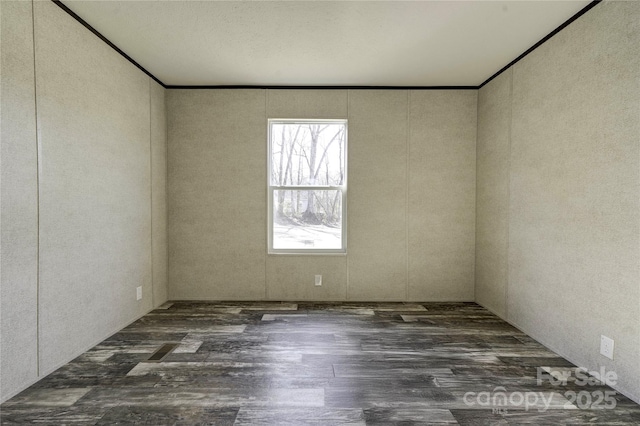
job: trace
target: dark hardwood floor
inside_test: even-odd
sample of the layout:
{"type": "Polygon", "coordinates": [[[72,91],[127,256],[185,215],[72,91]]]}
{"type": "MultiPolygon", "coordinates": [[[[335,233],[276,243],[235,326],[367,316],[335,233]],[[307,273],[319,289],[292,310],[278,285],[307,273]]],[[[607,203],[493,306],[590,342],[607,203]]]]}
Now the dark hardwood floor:
{"type": "Polygon", "coordinates": [[[179,302],[166,304],[114,335],[1,406],[1,424],[116,424],[179,425],[210,424],[222,425],[267,424],[284,425],[445,424],[477,425],[494,424],[591,424],[640,425],[640,406],[604,385],[583,383],[572,365],[475,303],[196,303],[179,302]],[[177,343],[176,348],[157,363],[148,359],[166,343],[177,343]],[[564,376],[567,383],[557,383],[564,376]]]}

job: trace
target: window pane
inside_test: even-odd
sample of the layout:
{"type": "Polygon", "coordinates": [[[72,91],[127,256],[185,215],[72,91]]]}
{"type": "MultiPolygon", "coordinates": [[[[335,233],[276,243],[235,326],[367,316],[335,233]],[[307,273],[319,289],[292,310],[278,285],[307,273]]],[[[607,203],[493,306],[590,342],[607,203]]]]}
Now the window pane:
{"type": "Polygon", "coordinates": [[[273,249],[342,249],[342,192],[337,190],[313,190],[309,191],[293,190],[273,190],[273,249]]]}
{"type": "Polygon", "coordinates": [[[271,126],[271,185],[282,186],[300,186],[304,185],[319,186],[342,186],[345,181],[345,168],[344,155],[346,132],[346,124],[342,122],[336,123],[292,123],[274,122],[271,126]]]}

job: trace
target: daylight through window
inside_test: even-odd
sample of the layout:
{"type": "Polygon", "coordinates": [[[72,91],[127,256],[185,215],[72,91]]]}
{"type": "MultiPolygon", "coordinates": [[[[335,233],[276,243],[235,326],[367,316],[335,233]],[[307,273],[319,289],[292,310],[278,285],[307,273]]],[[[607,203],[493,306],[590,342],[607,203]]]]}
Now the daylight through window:
{"type": "Polygon", "coordinates": [[[346,246],[346,166],[347,120],[282,120],[270,119],[269,124],[269,253],[346,253],[346,246]]]}

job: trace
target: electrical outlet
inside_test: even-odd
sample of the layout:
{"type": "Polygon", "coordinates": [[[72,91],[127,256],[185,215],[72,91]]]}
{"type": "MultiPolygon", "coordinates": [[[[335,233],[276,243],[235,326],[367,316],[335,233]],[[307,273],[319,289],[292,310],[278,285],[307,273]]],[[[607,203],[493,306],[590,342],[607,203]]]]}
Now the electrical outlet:
{"type": "Polygon", "coordinates": [[[136,289],[136,300],[141,300],[142,298],[142,286],[138,286],[136,289]]]}
{"type": "Polygon", "coordinates": [[[322,275],[315,275],[315,286],[322,286],[322,275]]]}
{"type": "Polygon", "coordinates": [[[600,353],[604,356],[610,359],[613,359],[614,347],[614,340],[606,336],[602,335],[601,336],[600,353]]]}

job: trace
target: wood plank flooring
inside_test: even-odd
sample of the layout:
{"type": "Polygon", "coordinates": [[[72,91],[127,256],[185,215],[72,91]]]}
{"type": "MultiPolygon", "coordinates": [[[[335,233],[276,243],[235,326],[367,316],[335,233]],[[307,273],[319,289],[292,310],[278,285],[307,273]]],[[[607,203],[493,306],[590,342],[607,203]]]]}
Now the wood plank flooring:
{"type": "Polygon", "coordinates": [[[210,303],[170,302],[109,338],[28,389],[0,406],[1,425],[37,423],[41,424],[252,425],[324,425],[455,424],[466,425],[547,424],[591,424],[640,425],[640,406],[603,384],[585,385],[576,380],[574,366],[475,303],[210,303]],[[153,353],[169,342],[179,345],[160,362],[147,362],[153,353]],[[569,377],[563,385],[552,381],[550,375],[569,377]]]}

